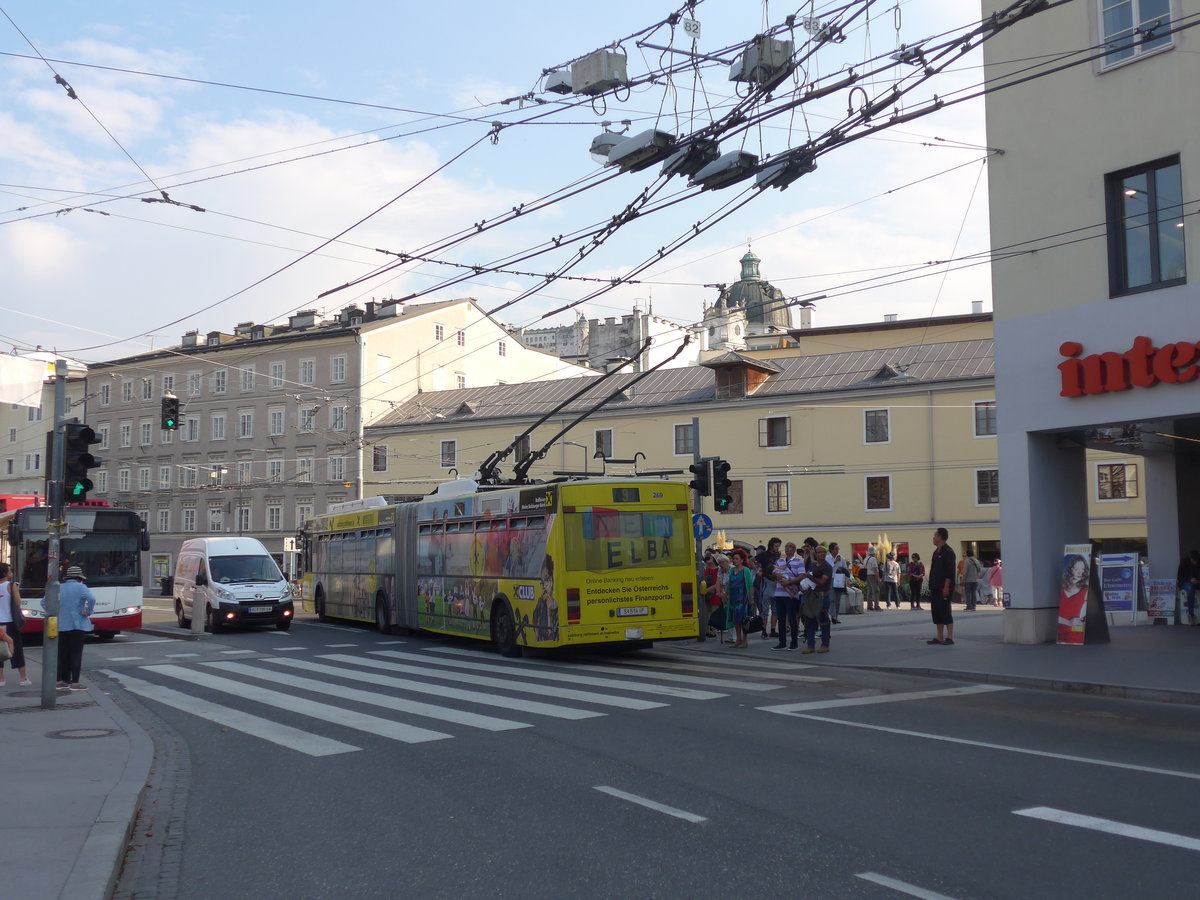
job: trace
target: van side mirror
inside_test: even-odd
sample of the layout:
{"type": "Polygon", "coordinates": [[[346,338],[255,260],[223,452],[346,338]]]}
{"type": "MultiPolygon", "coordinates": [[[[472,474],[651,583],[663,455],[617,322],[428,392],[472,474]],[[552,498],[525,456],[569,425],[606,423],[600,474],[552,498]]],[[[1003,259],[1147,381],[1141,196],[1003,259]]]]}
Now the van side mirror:
{"type": "Polygon", "coordinates": [[[206,572],[202,571],[199,571],[195,579],[195,586],[204,586],[208,584],[208,578],[206,572]]]}

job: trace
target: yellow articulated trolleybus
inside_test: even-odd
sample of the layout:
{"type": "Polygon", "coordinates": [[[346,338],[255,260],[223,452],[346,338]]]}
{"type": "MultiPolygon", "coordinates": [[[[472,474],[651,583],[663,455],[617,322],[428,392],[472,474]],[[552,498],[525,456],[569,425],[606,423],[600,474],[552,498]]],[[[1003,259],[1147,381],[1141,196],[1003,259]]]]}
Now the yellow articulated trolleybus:
{"type": "Polygon", "coordinates": [[[355,500],[309,521],[301,535],[304,571],[302,593],[305,609],[322,617],[373,621],[383,633],[398,627],[491,640],[505,656],[519,656],[525,647],[544,648],[694,638],[699,630],[688,488],[667,480],[602,478],[482,490],[469,478],[446,483],[426,499],[394,505],[355,500]]]}

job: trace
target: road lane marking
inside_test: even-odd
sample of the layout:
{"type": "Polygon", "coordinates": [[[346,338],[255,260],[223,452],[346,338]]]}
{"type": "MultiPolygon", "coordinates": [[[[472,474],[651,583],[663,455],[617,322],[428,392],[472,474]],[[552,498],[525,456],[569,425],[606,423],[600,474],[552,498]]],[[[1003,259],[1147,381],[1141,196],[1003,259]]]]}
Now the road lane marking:
{"type": "Polygon", "coordinates": [[[951,897],[876,873],[870,872],[856,873],[855,877],[862,879],[923,900],[954,900],[951,897]]]}
{"type": "Polygon", "coordinates": [[[225,650],[220,652],[226,655],[241,654],[254,653],[259,651],[247,649],[233,649],[229,650],[225,650]]]}
{"type": "Polygon", "coordinates": [[[102,669],[104,674],[121,684],[130,692],[215,723],[311,756],[325,756],[361,750],[356,746],[320,736],[182,693],[173,689],[147,682],[124,673],[102,669]]]}
{"type": "Polygon", "coordinates": [[[593,704],[638,710],[661,708],[669,705],[661,702],[582,691],[550,685],[534,684],[455,671],[413,666],[379,660],[336,654],[325,654],[318,658],[366,667],[468,684],[499,688],[510,692],[534,694],[540,696],[576,700],[593,704]]]}
{"type": "Polygon", "coordinates": [[[1200,773],[1179,771],[1043,751],[948,736],[939,735],[802,713],[784,713],[801,719],[917,738],[1033,756],[1151,774],[1163,775],[1191,780],[1200,781],[1200,773]]]}
{"type": "Polygon", "coordinates": [[[273,658],[262,661],[309,672],[426,694],[512,710],[559,718],[576,720],[603,716],[604,713],[473,691],[461,690],[441,685],[426,684],[410,679],[400,679],[363,671],[325,665],[309,661],[284,658],[273,658]]]}
{"type": "Polygon", "coordinates": [[[1009,687],[997,685],[969,685],[945,689],[884,694],[869,697],[847,698],[832,700],[814,701],[759,708],[760,710],[784,714],[790,714],[813,710],[872,705],[888,703],[968,695],[1013,690],[1009,687]]]}
{"type": "Polygon", "coordinates": [[[191,653],[182,653],[166,654],[166,658],[181,658],[196,657],[200,655],[199,653],[189,652],[191,653]]]}
{"type": "Polygon", "coordinates": [[[407,641],[401,640],[390,640],[384,641],[377,642],[381,645],[399,645],[407,643],[407,641]]]}
{"type": "Polygon", "coordinates": [[[1014,811],[1014,814],[1045,821],[1098,831],[1123,837],[1158,843],[1187,850],[1200,851],[1200,839],[1096,817],[1074,813],[1047,807],[1035,807],[1014,811]]]}
{"type": "Polygon", "coordinates": [[[177,643],[177,638],[166,638],[164,639],[148,639],[144,640],[128,639],[122,639],[118,641],[116,645],[121,646],[125,646],[137,644],[164,643],[177,643]]]}
{"type": "MultiPolygon", "coordinates": [[[[387,709],[489,731],[504,731],[532,727],[529,723],[514,721],[390,696],[296,676],[292,676],[286,684],[296,688],[387,709]]],[[[222,671],[277,683],[278,674],[241,663],[231,662],[210,662],[202,665],[222,671]]]]}
{"type": "Polygon", "coordinates": [[[302,646],[290,646],[288,647],[280,647],[272,648],[272,652],[298,651],[302,651],[309,648],[302,646]]]}
{"type": "Polygon", "coordinates": [[[703,658],[706,665],[730,665],[734,666],[759,668],[765,672],[791,672],[796,670],[817,668],[815,664],[795,663],[785,663],[777,659],[769,659],[743,656],[739,657],[732,657],[727,654],[723,656],[708,651],[694,650],[665,650],[662,655],[674,659],[694,659],[703,658]]]}
{"type": "Polygon", "coordinates": [[[135,661],[139,660],[144,659],[144,657],[136,656],[132,656],[128,657],[108,657],[107,662],[122,661],[135,661]]]}
{"type": "MultiPolygon", "coordinates": [[[[772,671],[737,668],[720,670],[718,674],[732,676],[740,676],[748,678],[762,678],[809,683],[828,682],[834,678],[823,676],[801,675],[779,670],[772,671]]],[[[716,671],[706,663],[698,662],[681,662],[647,659],[630,659],[614,661],[617,666],[636,668],[661,668],[676,671],[687,671],[692,670],[712,673],[716,671]]],[[[692,683],[707,683],[704,678],[698,679],[693,676],[683,675],[681,677],[692,683]]],[[[736,664],[737,660],[722,660],[736,664]]]]}
{"type": "MultiPolygon", "coordinates": [[[[467,660],[463,660],[404,653],[397,651],[369,651],[373,655],[419,662],[427,665],[432,664],[466,669],[529,679],[556,681],[673,697],[683,699],[706,700],[728,696],[720,693],[673,687],[669,685],[657,685],[555,672],[534,671],[523,664],[500,665],[467,660]]],[[[478,653],[466,650],[466,655],[479,659],[478,653]]]]}
{"type": "Polygon", "coordinates": [[[330,648],[349,648],[358,646],[358,644],[352,643],[340,643],[336,644],[327,644],[323,646],[330,648]]]}
{"type": "MultiPolygon", "coordinates": [[[[348,728],[407,743],[418,743],[452,738],[452,735],[356,712],[341,706],[334,706],[313,701],[239,681],[220,677],[195,669],[172,665],[154,665],[144,667],[146,671],[182,680],[190,685],[204,687],[255,702],[348,728]]],[[[221,665],[237,665],[235,662],[221,665]]]]}
{"type": "Polygon", "coordinates": [[[659,803],[655,801],[608,786],[600,785],[593,788],[598,791],[629,802],[693,823],[699,823],[707,821],[705,817],[659,803]]]}

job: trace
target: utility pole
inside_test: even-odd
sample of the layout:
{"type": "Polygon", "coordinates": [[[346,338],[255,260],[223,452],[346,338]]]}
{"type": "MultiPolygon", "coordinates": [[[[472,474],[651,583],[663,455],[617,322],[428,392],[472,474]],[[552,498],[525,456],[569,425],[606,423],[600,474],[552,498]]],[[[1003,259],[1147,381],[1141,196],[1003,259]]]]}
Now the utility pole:
{"type": "MultiPolygon", "coordinates": [[[[706,596],[697,596],[695,607],[697,612],[698,626],[697,640],[704,643],[707,639],[708,621],[708,604],[706,596]]],[[[703,540],[696,536],[694,544],[694,554],[695,560],[697,593],[703,578],[703,540]]],[[[692,424],[693,448],[693,460],[696,464],[700,463],[702,458],[700,448],[700,417],[693,417],[692,424]]],[[[693,513],[701,513],[702,498],[699,491],[693,489],[693,513]]]]}
{"type": "Polygon", "coordinates": [[[42,709],[53,709],[56,703],[56,688],[59,652],[58,631],[59,599],[59,563],[62,531],[65,527],[63,501],[63,494],[66,404],[65,385],[67,373],[67,361],[58,358],[55,362],[55,389],[54,428],[52,441],[53,457],[48,489],[49,510],[47,556],[47,574],[44,598],[44,608],[47,616],[43,644],[43,664],[41,694],[42,709]]]}

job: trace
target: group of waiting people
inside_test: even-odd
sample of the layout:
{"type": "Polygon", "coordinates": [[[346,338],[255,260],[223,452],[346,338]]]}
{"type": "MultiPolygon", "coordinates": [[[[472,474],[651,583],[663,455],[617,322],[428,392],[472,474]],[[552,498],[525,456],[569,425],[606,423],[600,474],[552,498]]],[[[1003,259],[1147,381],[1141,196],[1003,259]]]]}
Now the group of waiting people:
{"type": "Polygon", "coordinates": [[[835,542],[825,547],[810,536],[800,546],[774,537],[751,557],[747,550],[736,548],[728,554],[706,552],[705,559],[709,601],[719,608],[716,616],[721,624],[733,626],[735,638],[732,648],[749,648],[749,623],[753,623],[764,639],[775,636],[779,642],[770,649],[786,651],[800,649],[800,631],[803,626],[804,653],[829,652],[831,624],[840,624],[838,616],[851,578],[850,566],[835,542]]]}
{"type": "MultiPolygon", "coordinates": [[[[888,552],[883,563],[878,562],[875,547],[869,547],[864,561],[858,569],[866,587],[864,600],[867,610],[881,610],[881,606],[900,608],[902,600],[900,585],[902,576],[908,579],[908,601],[910,609],[922,610],[921,600],[927,570],[918,553],[912,553],[903,571],[894,553],[888,552]]],[[[957,567],[958,588],[967,611],[973,611],[980,605],[1001,605],[1003,576],[1001,559],[997,559],[986,568],[969,547],[957,567]]]]}

